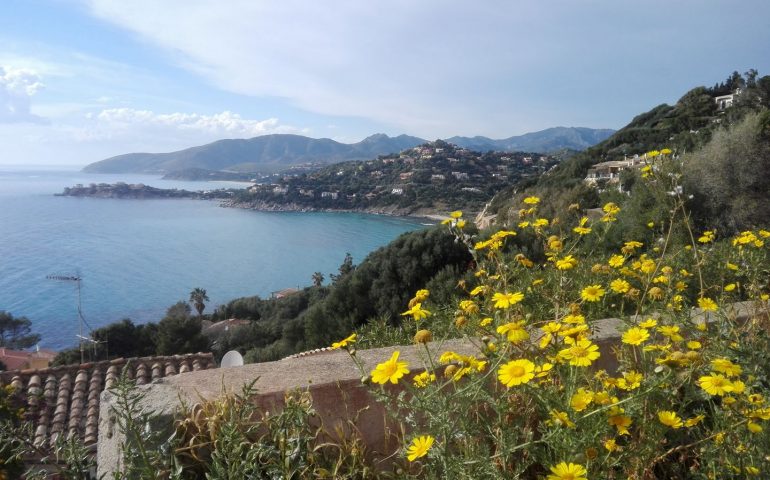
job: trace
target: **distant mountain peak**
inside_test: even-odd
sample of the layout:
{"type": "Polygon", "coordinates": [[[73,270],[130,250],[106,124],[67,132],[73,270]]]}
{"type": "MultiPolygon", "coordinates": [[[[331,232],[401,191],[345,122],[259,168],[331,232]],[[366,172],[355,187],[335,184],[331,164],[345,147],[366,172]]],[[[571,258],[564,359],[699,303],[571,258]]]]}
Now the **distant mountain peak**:
{"type": "MultiPolygon", "coordinates": [[[[403,134],[393,137],[383,133],[375,133],[356,143],[346,144],[326,138],[316,139],[294,134],[273,134],[244,139],[227,139],[170,153],[130,153],[106,159],[86,166],[83,171],[98,173],[144,173],[161,174],[188,169],[223,170],[250,172],[305,163],[333,163],[351,160],[368,160],[384,154],[396,153],[428,142],[424,139],[403,134]]],[[[600,142],[614,131],[564,127],[555,127],[546,130],[500,140],[495,140],[484,137],[453,137],[445,141],[474,150],[523,151],[544,153],[565,148],[581,150],[600,142]]]]}

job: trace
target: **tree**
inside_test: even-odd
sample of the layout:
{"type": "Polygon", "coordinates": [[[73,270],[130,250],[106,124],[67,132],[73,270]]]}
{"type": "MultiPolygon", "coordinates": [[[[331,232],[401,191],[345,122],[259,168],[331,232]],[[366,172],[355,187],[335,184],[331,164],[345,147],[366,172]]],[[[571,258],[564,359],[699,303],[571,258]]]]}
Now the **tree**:
{"type": "Polygon", "coordinates": [[[348,252],[338,270],[339,274],[338,275],[330,274],[330,277],[335,284],[347,275],[351,273],[355,268],[353,261],[352,255],[348,252]]]}
{"type": "Polygon", "coordinates": [[[206,290],[201,288],[194,288],[190,293],[190,298],[189,302],[192,303],[198,313],[200,317],[205,308],[205,302],[209,301],[206,290]]]}
{"type": "Polygon", "coordinates": [[[325,278],[322,272],[314,272],[312,276],[313,285],[317,287],[319,287],[322,285],[325,278]]]}
{"type": "Polygon", "coordinates": [[[208,342],[201,332],[201,319],[190,317],[190,308],[188,303],[181,301],[167,309],[167,314],[158,324],[156,340],[157,354],[162,355],[171,355],[204,351],[208,348],[208,342]]]}
{"type": "Polygon", "coordinates": [[[25,317],[14,318],[12,314],[4,311],[0,311],[0,347],[12,349],[21,349],[28,348],[38,343],[40,339],[40,334],[31,334],[31,321],[25,317]]]}

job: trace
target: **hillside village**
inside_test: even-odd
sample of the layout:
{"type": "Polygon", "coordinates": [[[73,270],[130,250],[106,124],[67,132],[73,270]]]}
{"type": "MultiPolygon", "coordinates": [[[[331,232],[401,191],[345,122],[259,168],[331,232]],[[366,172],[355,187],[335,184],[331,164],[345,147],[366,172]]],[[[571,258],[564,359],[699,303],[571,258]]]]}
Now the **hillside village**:
{"type": "Polygon", "coordinates": [[[440,211],[452,208],[478,209],[498,192],[525,178],[538,176],[558,163],[561,156],[517,152],[476,152],[442,141],[436,141],[405,150],[398,154],[385,155],[372,160],[338,163],[315,172],[284,176],[278,183],[252,185],[246,192],[237,194],[233,202],[238,206],[251,206],[262,208],[272,205],[279,209],[289,205],[296,209],[364,210],[408,214],[424,211],[440,211]]]}

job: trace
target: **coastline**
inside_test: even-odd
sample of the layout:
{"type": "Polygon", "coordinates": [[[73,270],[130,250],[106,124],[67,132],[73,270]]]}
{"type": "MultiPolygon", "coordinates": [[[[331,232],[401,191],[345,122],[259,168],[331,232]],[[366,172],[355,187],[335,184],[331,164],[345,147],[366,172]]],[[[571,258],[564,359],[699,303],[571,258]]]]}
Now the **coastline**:
{"type": "Polygon", "coordinates": [[[294,203],[281,204],[273,202],[238,202],[231,200],[222,200],[218,205],[223,208],[237,208],[265,212],[297,212],[358,213],[396,217],[413,218],[428,220],[435,223],[438,223],[450,217],[432,209],[423,208],[414,210],[395,207],[366,208],[352,209],[321,208],[305,206],[294,203]]]}

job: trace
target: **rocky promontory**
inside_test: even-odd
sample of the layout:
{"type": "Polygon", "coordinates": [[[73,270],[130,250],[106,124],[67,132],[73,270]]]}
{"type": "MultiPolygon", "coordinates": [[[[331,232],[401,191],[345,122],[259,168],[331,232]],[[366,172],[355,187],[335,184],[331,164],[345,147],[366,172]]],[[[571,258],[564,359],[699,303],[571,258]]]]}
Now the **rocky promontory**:
{"type": "Polygon", "coordinates": [[[192,191],[177,189],[163,189],[140,184],[130,184],[119,182],[114,184],[101,183],[97,184],[93,183],[86,186],[78,184],[72,187],[65,187],[62,193],[55,195],[60,196],[131,199],[160,199],[166,198],[211,199],[229,199],[234,193],[235,189],[222,189],[198,191],[192,191]]]}

